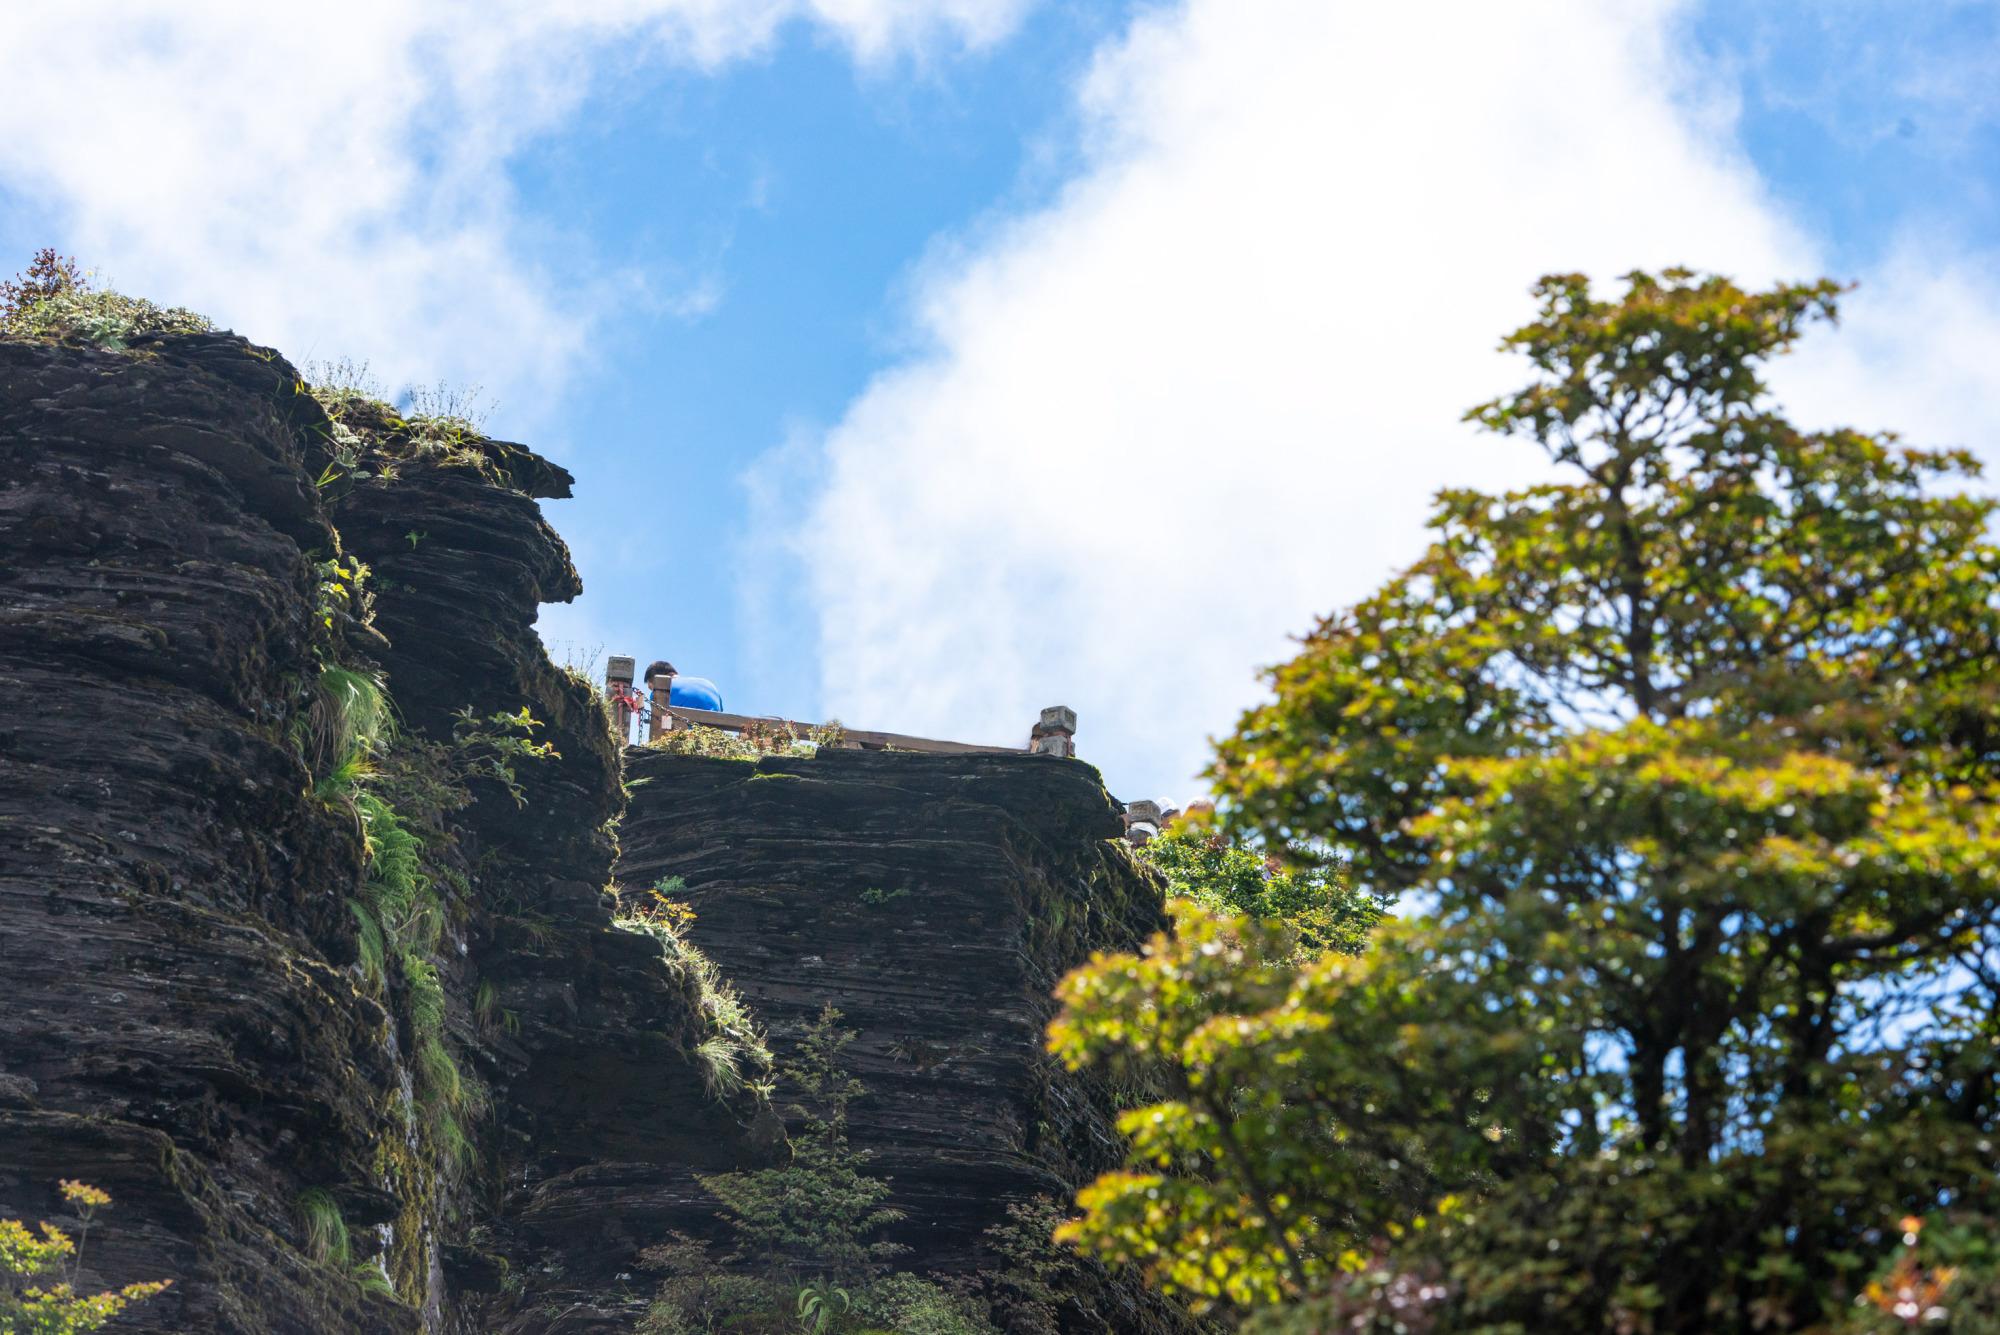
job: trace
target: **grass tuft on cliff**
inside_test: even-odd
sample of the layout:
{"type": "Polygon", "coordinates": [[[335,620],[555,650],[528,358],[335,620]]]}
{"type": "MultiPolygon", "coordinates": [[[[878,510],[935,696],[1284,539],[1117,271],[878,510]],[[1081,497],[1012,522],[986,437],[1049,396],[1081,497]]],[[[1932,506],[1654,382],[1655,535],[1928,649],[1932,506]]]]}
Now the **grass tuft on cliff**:
{"type": "Polygon", "coordinates": [[[478,386],[456,387],[440,381],[431,386],[407,386],[394,396],[363,360],[306,361],[300,369],[299,392],[309,394],[328,415],[326,433],[333,460],[318,485],[374,479],[387,483],[398,478],[400,465],[421,460],[443,467],[470,470],[495,485],[513,487],[512,464],[524,453],[519,447],[489,439],[483,427],[491,408],[478,386]]]}
{"type": "Polygon", "coordinates": [[[371,768],[375,755],[393,738],[393,714],[381,681],[372,674],[330,664],[321,670],[312,707],[300,718],[295,742],[316,773],[315,790],[321,798],[354,793],[371,768]]]}
{"type": "Polygon", "coordinates": [[[658,943],[671,970],[694,983],[707,1035],[693,1053],[701,1066],[705,1087],[710,1097],[721,1097],[747,1086],[768,1093],[773,1056],[746,1003],[712,960],[688,939],[687,928],[695,919],[693,908],[673,897],[684,887],[680,877],[663,879],[641,897],[614,885],[609,888],[617,904],[612,924],[617,929],[647,936],[658,943]]]}
{"type": "Polygon", "coordinates": [[[343,1267],[351,1263],[351,1236],[340,1209],[330,1193],[322,1188],[309,1188],[299,1194],[295,1201],[295,1208],[305,1240],[305,1250],[317,1260],[343,1267]]]}
{"type": "Polygon", "coordinates": [[[215,326],[206,317],[180,307],[162,307],[141,298],[130,297],[102,285],[94,274],[49,247],[37,252],[28,267],[14,278],[0,283],[0,335],[51,342],[92,344],[118,350],[132,337],[151,334],[211,333],[215,326]]]}

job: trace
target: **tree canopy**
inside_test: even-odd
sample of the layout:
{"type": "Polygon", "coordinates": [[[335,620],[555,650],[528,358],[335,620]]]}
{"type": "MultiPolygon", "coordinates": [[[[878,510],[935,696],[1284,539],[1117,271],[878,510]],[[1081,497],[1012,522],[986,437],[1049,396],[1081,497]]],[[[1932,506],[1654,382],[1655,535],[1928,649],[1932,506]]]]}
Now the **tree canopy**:
{"type": "Polygon", "coordinates": [[[1269,855],[1252,843],[1232,840],[1196,821],[1179,821],[1140,847],[1137,859],[1161,873],[1170,898],[1186,898],[1216,914],[1280,920],[1291,930],[1301,959],[1332,951],[1355,954],[1365,946],[1369,931],[1383,913],[1382,899],[1354,890],[1343,867],[1306,856],[1287,860],[1269,855]]]}
{"type": "MultiPolygon", "coordinates": [[[[1978,468],[1966,452],[1907,449],[1891,435],[1801,429],[1771,406],[1762,367],[1838,306],[1830,282],[1747,291],[1725,279],[1675,270],[1630,274],[1614,300],[1570,274],[1541,281],[1538,317],[1503,341],[1532,365],[1532,382],[1467,417],[1544,452],[1550,480],[1508,493],[1442,492],[1422,559],[1363,602],[1323,619],[1218,751],[1213,773],[1227,822],[1279,845],[1303,841],[1343,861],[1360,893],[1400,896],[1410,912],[1358,960],[1331,956],[1295,969],[1266,928],[1183,912],[1180,933],[1071,977],[1051,1045],[1070,1064],[1139,1063],[1165,1079],[1171,1098],[1126,1115],[1133,1162],[1086,1190],[1071,1241],[1151,1265],[1162,1282],[1239,1313],[1279,1304],[1354,1328],[1545,1332],[1805,1330],[1866,1321],[1887,1266],[1912,1264],[1905,1223],[1933,1220],[1932,1237],[1980,1235],[1994,1208],[2000,1053],[2000,725],[1992,503],[1962,489],[1978,468]],[[1192,1273],[1183,1249],[1225,1259],[1192,1273]]],[[[1993,1297],[1964,1270],[1953,1272],[1961,1325],[1993,1297]]]]}

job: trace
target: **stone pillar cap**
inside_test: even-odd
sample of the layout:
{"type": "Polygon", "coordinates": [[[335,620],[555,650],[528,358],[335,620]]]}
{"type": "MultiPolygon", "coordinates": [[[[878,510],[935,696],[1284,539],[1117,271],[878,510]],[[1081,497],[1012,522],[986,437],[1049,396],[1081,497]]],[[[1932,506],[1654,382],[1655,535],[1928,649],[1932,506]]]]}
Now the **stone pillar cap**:
{"type": "Polygon", "coordinates": [[[634,680],[635,660],[632,656],[619,656],[615,655],[608,658],[606,674],[607,680],[621,681],[629,683],[634,680]]]}
{"type": "Polygon", "coordinates": [[[1044,708],[1036,725],[1034,735],[1039,736],[1054,732],[1075,733],[1077,724],[1077,716],[1074,709],[1059,705],[1044,708]]]}

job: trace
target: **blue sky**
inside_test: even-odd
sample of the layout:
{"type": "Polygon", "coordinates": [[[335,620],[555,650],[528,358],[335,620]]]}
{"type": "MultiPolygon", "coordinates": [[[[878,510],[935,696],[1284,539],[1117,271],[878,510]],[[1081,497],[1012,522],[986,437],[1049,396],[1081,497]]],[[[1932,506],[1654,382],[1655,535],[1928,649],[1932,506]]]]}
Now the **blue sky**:
{"type": "Polygon", "coordinates": [[[663,70],[585,108],[575,132],[537,144],[511,171],[524,203],[535,212],[583,228],[595,261],[655,274],[668,290],[653,310],[634,309],[608,323],[568,395],[560,434],[566,460],[586,475],[576,503],[555,510],[592,577],[591,601],[619,604],[550,634],[581,653],[623,633],[614,649],[673,661],[724,683],[732,706],[815,719],[822,707],[810,641],[802,632],[768,653],[746,640],[736,564],[749,537],[742,474],[749,461],[794,434],[825,426],[908,341],[900,315],[910,273],[933,242],[1047,197],[1070,157],[1070,90],[1097,44],[1117,29],[1118,6],[1070,4],[1034,10],[1000,50],[928,69],[857,70],[847,53],[795,25],[765,57],[716,75],[663,70]],[[630,616],[663,588],[664,604],[630,616]]]}
{"type": "Polygon", "coordinates": [[[543,618],[557,656],[626,651],[716,678],[733,708],[982,740],[1015,741],[1043,703],[1078,707],[1082,747],[1124,796],[1188,797],[1209,734],[1226,727],[1294,633],[1416,555],[1431,489],[1529,476],[1527,461],[1465,435],[1458,412],[1519,374],[1492,351],[1538,272],[1687,262],[1761,280],[1828,273],[1863,281],[1844,331],[1785,367],[1778,386],[1799,413],[1988,450],[2000,399],[2000,3],[1727,3],[1406,7],[1242,0],[617,0],[580,22],[533,3],[361,5],[319,21],[229,5],[80,4],[59,14],[0,14],[0,248],[59,245],[131,290],[192,305],[298,359],[366,358],[385,381],[479,383],[494,402],[489,429],[530,442],[577,472],[578,499],[549,506],[587,579],[585,599],[543,618]]]}
{"type": "Polygon", "coordinates": [[[1742,102],[1737,133],[1750,159],[1793,215],[1827,241],[1829,257],[1840,268],[1859,270],[1878,260],[1902,227],[1946,226],[1983,245],[2000,236],[2000,100],[1991,83],[2000,66],[2000,5],[1922,0],[1908,5],[1780,4],[1770,0],[1704,4],[1688,16],[1689,49],[1734,75],[1742,102]]]}

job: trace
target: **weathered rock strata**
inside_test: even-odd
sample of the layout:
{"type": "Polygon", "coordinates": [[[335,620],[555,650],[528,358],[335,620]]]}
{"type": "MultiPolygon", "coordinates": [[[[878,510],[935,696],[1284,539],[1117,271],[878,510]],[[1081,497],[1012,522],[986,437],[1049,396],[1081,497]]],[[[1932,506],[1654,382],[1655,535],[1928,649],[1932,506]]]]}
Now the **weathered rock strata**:
{"type": "MultiPolygon", "coordinates": [[[[1159,886],[1129,859],[1117,813],[1094,770],[1079,762],[1023,753],[958,756],[828,749],[811,758],[767,758],[754,764],[633,748],[626,755],[633,796],[621,832],[620,882],[641,887],[676,876],[697,916],[689,933],[767,1021],[780,1061],[802,1028],[829,1002],[858,1035],[846,1056],[869,1094],[852,1109],[851,1139],[894,1184],[893,1204],[908,1216],[892,1233],[911,1248],[914,1268],[943,1272],[984,1270],[998,1263],[985,1230],[1005,1221],[1007,1205],[1046,1195],[1061,1201],[1116,1157],[1104,1091],[1064,1073],[1042,1051],[1055,983],[1094,949],[1129,948],[1165,924],[1159,886]]],[[[1174,1316],[1127,1284],[1071,1294],[1067,1325],[1076,1330],[1172,1329],[1174,1316]]]]}
{"type": "Polygon", "coordinates": [[[559,492],[566,476],[520,448],[486,441],[487,468],[405,459],[393,479],[327,484],[329,422],[281,358],[226,336],[141,340],[120,352],[0,342],[0,1081],[0,1215],[60,1219],[54,1179],[80,1176],[112,1191],[115,1211],[92,1239],[85,1282],[170,1275],[176,1287],[126,1318],[130,1329],[284,1332],[553,1329],[547,1310],[579,1307],[571,1291],[650,1241],[603,1208],[599,1184],[657,1159],[725,1166],[754,1156],[739,1128],[754,1111],[709,1103],[684,1053],[699,1027],[688,995],[647,942],[610,930],[602,895],[620,797],[615,751],[592,694],[548,665],[531,630],[537,603],[578,591],[566,553],[525,490],[559,492]],[[364,876],[363,836],[351,805],[315,796],[298,740],[321,666],[335,662],[381,671],[411,739],[449,744],[454,710],[531,711],[562,759],[520,764],[521,805],[499,783],[471,779],[471,805],[433,816],[421,830],[446,919],[439,949],[450,1050],[492,1093],[464,1166],[408,1163],[422,1147],[406,1127],[411,1033],[396,999],[361,984],[350,905],[364,876]],[[399,1302],[308,1254],[298,1201],[315,1189],[339,1203],[363,1263],[378,1263],[400,1282],[399,1302]],[[323,562],[347,551],[388,574],[370,627],[322,590],[323,562]]]}
{"type": "MultiPolygon", "coordinates": [[[[914,1270],[971,1272],[994,1262],[986,1232],[1012,1201],[1065,1193],[1112,1157],[1104,1097],[1040,1055],[1052,984],[1093,948],[1129,945],[1162,923],[1158,891],[1125,857],[1115,813],[1091,769],[1048,757],[846,753],[746,764],[617,749],[592,690],[550,665],[532,631],[536,605],[579,592],[567,553],[535,502],[568,494],[569,475],[521,447],[458,433],[445,447],[358,399],[328,417],[283,359],[229,335],[141,338],[116,351],[0,340],[0,1217],[64,1219],[54,1181],[77,1176],[110,1190],[117,1205],[91,1238],[84,1284],[171,1276],[174,1289],[124,1318],[124,1329],[246,1333],[622,1331],[643,1303],[633,1261],[671,1228],[716,1231],[696,1174],[770,1161],[783,1147],[774,1117],[748,1094],[711,1101],[688,1054],[704,1033],[693,982],[666,967],[653,940],[611,929],[605,894],[629,778],[621,879],[639,885],[677,874],[700,915],[692,933],[770,1023],[778,1049],[829,1000],[862,1035],[850,1055],[871,1096],[855,1111],[854,1138],[894,1180],[914,1270]],[[423,1074],[408,978],[370,975],[355,912],[369,885],[368,835],[350,792],[328,790],[312,738],[325,724],[321,672],[331,664],[384,681],[402,728],[374,791],[398,793],[441,924],[423,949],[443,988],[438,1034],[466,1083],[459,1148],[422,1129],[423,1074]],[[468,757],[459,722],[525,710],[560,757],[512,760],[515,791],[468,757]],[[345,1262],[314,1252],[300,1207],[309,1192],[335,1202],[355,1241],[345,1262]],[[373,603],[353,589],[356,559],[372,568],[373,603]]],[[[1171,1330],[1172,1314],[1102,1275],[1072,1292],[1062,1316],[1071,1330],[1171,1330]]]]}
{"type": "Polygon", "coordinates": [[[345,421],[371,443],[376,479],[338,493],[330,508],[348,547],[371,565],[375,624],[387,642],[377,653],[406,729],[436,743],[451,743],[461,710],[480,718],[527,709],[557,757],[514,763],[519,798],[491,779],[470,778],[474,801],[449,819],[452,849],[465,870],[444,967],[452,997],[475,998],[486,987],[487,1010],[508,1022],[479,1024],[468,1006],[457,1033],[494,1095],[479,1187],[466,1206],[479,1246],[461,1251],[480,1330],[623,1329],[631,1314],[614,1277],[659,1236],[643,1183],[755,1161],[773,1147],[744,1134],[758,1110],[747,1098],[721,1105],[707,1098],[686,1053],[703,1037],[693,985],[667,971],[652,941],[609,929],[604,892],[616,846],[609,831],[621,809],[620,758],[595,692],[551,665],[531,627],[538,603],[572,599],[582,588],[561,541],[541,518],[534,496],[568,496],[570,476],[518,446],[481,440],[468,448],[479,457],[446,461],[409,448],[406,433],[368,405],[352,405],[345,421]]]}
{"type": "Polygon", "coordinates": [[[374,1143],[392,1132],[381,1094],[395,1084],[383,1009],[351,984],[344,903],[363,856],[354,820],[317,802],[286,729],[309,707],[316,657],[335,648],[318,617],[310,552],[336,548],[311,486],[290,368],[233,339],[172,340],[131,354],[0,344],[0,792],[0,1215],[53,1215],[56,1176],[88,1178],[116,1197],[115,1226],[97,1230],[85,1279],[176,1277],[133,1328],[291,1332],[416,1329],[416,1314],[305,1258],[294,1202],[309,1187],[366,1181],[374,1143]]]}

